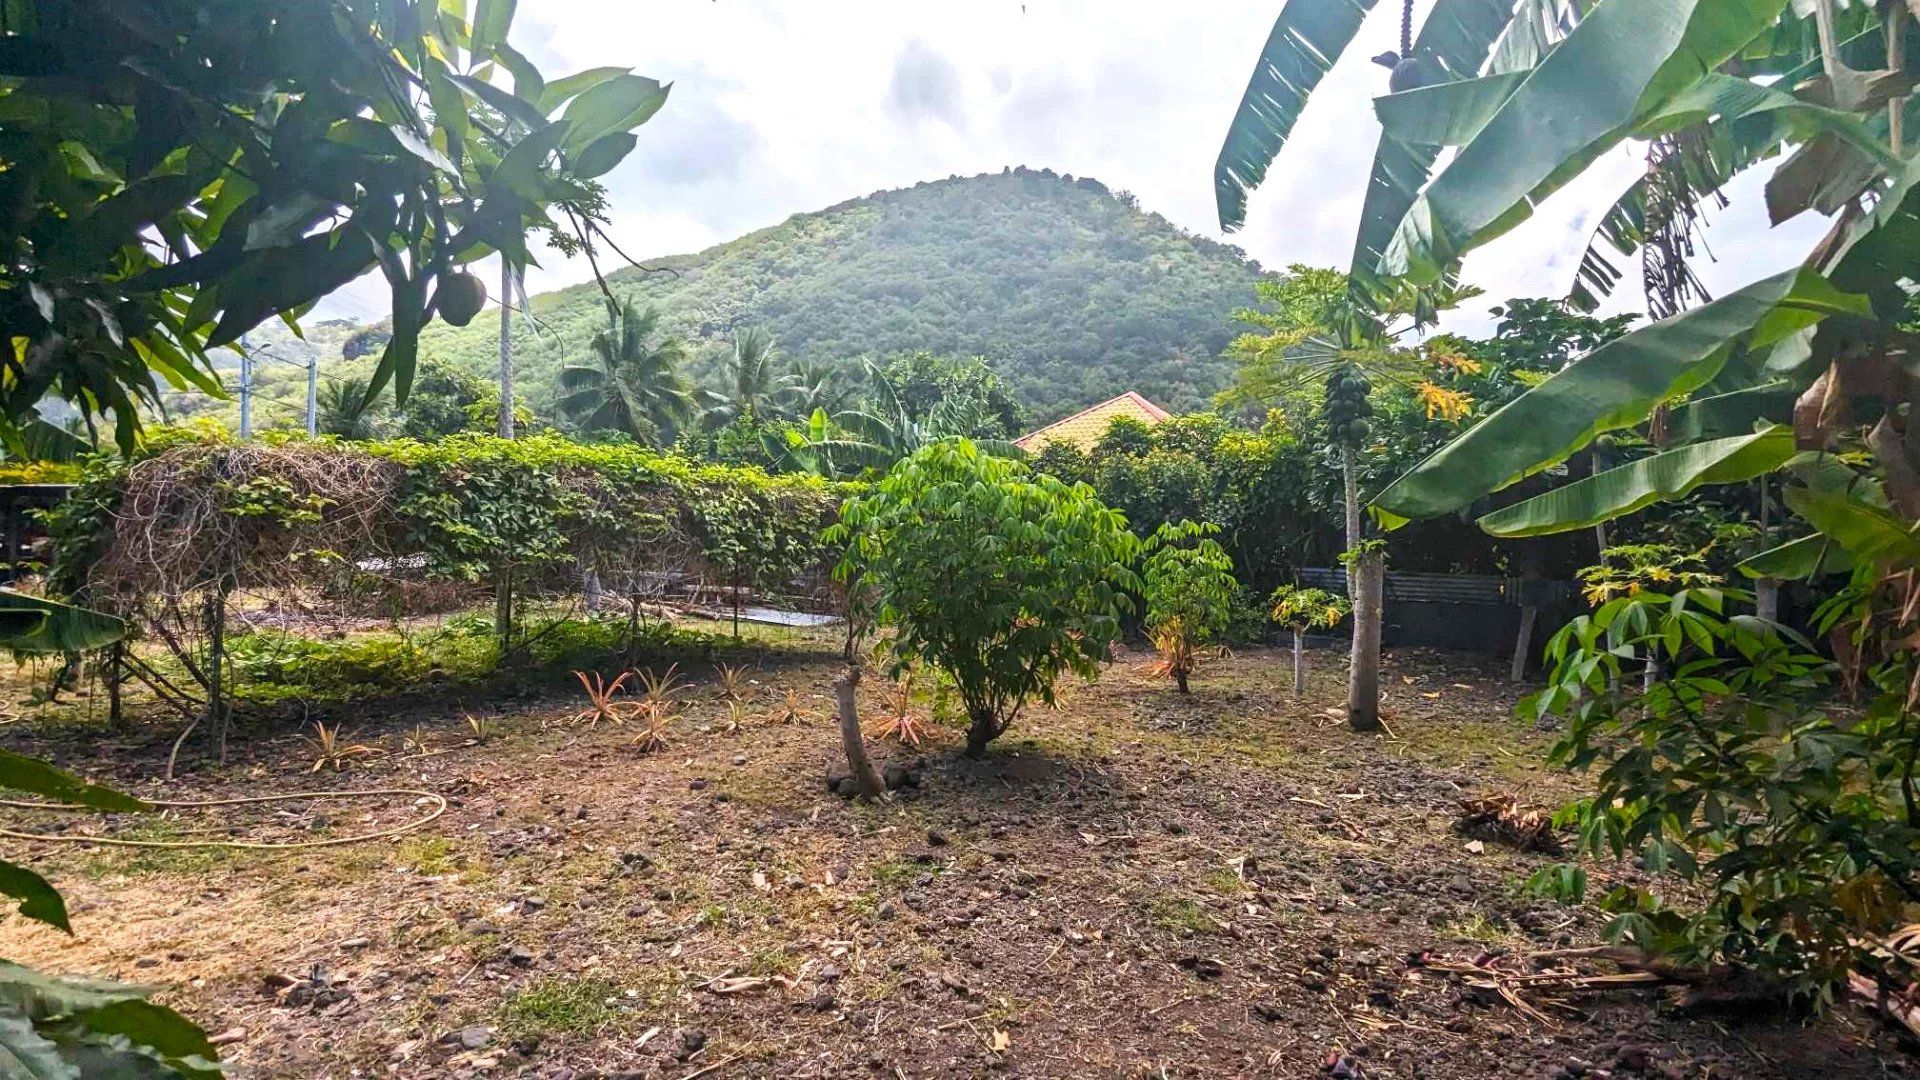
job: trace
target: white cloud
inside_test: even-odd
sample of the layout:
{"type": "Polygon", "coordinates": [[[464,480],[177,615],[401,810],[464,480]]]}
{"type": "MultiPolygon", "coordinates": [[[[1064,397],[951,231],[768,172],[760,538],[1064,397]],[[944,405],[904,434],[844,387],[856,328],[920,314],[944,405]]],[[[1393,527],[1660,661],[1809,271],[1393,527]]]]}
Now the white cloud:
{"type": "MultiPolygon", "coordinates": [[[[1219,144],[1282,0],[1217,0],[1183,10],[1137,0],[985,0],[935,5],[863,0],[798,4],[759,0],[639,4],[617,0],[548,0],[521,5],[512,40],[551,76],[595,65],[620,65],[674,83],[668,105],[642,130],[635,153],[609,177],[614,237],[640,259],[689,251],[869,192],[1019,164],[1096,177],[1191,231],[1219,238],[1210,176],[1219,144]]],[[[1388,75],[1366,58],[1396,44],[1398,4],[1379,4],[1343,61],[1329,73],[1262,188],[1253,194],[1245,229],[1226,238],[1271,269],[1297,262],[1345,267],[1378,129],[1369,103],[1388,75]]],[[[1638,148],[1622,148],[1540,208],[1532,220],[1470,257],[1465,274],[1488,295],[1446,323],[1471,333],[1491,325],[1485,307],[1514,295],[1558,295],[1569,286],[1600,201],[1627,186],[1643,166],[1638,148]]],[[[1716,216],[1710,244],[1721,260],[1701,268],[1715,294],[1798,260],[1825,225],[1816,219],[1768,232],[1756,177],[1735,186],[1735,208],[1716,216]]],[[[385,309],[384,285],[376,279],[356,283],[327,306],[361,315],[385,309]]],[[[589,278],[587,266],[550,256],[528,281],[535,291],[589,278]]],[[[1638,307],[1637,266],[1628,275],[1610,309],[1638,307]]]]}

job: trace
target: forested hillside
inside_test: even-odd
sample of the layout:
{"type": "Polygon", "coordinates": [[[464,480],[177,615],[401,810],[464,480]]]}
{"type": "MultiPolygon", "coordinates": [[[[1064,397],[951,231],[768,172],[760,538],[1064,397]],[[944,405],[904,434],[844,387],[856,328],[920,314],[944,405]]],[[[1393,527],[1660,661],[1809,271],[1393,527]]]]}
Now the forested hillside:
{"type": "MultiPolygon", "coordinates": [[[[733,330],[756,325],[771,330],[788,356],[831,361],[917,350],[989,357],[1016,394],[1028,420],[1047,420],[1132,387],[1175,410],[1199,406],[1231,379],[1231,365],[1218,357],[1231,335],[1230,312],[1251,303],[1259,268],[1235,248],[1188,234],[1096,181],[1023,168],[882,192],[809,213],[693,255],[646,260],[654,274],[628,269],[610,276],[617,292],[661,307],[671,327],[700,343],[721,344],[733,330]]],[[[551,403],[553,377],[564,360],[582,358],[591,335],[605,324],[603,299],[591,283],[532,298],[538,327],[515,339],[525,401],[539,411],[551,403]]],[[[497,322],[483,317],[462,330],[436,322],[423,337],[423,352],[480,375],[495,370],[497,322]]],[[[695,377],[706,377],[711,358],[696,350],[695,377]]]]}

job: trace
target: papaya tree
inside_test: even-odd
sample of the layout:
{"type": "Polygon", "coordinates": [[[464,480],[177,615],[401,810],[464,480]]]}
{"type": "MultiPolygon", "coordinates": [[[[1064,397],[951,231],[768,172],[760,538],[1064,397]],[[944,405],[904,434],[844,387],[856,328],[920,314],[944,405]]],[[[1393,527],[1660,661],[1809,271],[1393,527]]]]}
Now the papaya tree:
{"type": "Polygon", "coordinates": [[[1283,585],[1275,589],[1270,598],[1272,620],[1290,630],[1292,635],[1293,689],[1296,695],[1304,694],[1306,681],[1304,640],[1307,632],[1317,627],[1327,629],[1335,627],[1352,612],[1352,603],[1345,597],[1322,589],[1289,585],[1283,585]]]}
{"type": "Polygon", "coordinates": [[[1197,666],[1200,649],[1217,639],[1226,628],[1238,590],[1231,558],[1212,537],[1219,532],[1218,526],[1187,521],[1163,523],[1149,539],[1141,576],[1146,607],[1146,627],[1160,657],[1156,670],[1173,678],[1180,693],[1188,693],[1188,678],[1197,666]]]}
{"type": "Polygon", "coordinates": [[[0,23],[0,159],[0,339],[13,345],[0,353],[0,435],[29,424],[46,396],[71,402],[89,426],[108,420],[121,447],[131,447],[143,409],[156,405],[162,386],[221,392],[210,355],[274,316],[290,319],[339,287],[377,268],[392,293],[391,327],[366,391],[370,398],[390,385],[402,405],[415,375],[419,329],[434,314],[459,325],[477,315],[487,291],[466,265],[496,252],[517,268],[531,261],[527,233],[544,232],[567,251],[595,252],[604,197],[596,182],[636,145],[634,133],[666,100],[667,86],[619,68],[597,68],[549,81],[507,42],[513,0],[262,0],[128,5],[101,0],[7,0],[0,23]]]}
{"type": "Polygon", "coordinates": [[[1066,674],[1094,678],[1121,632],[1121,618],[1142,586],[1132,567],[1141,547],[1120,513],[1101,504],[1089,487],[1034,473],[1022,462],[988,454],[966,438],[931,443],[898,462],[867,493],[848,500],[828,538],[847,547],[836,574],[844,582],[860,581],[871,593],[876,622],[894,631],[884,642],[896,676],[920,662],[949,676],[969,718],[966,753],[979,758],[1031,702],[1053,703],[1058,681],[1066,674]]]}

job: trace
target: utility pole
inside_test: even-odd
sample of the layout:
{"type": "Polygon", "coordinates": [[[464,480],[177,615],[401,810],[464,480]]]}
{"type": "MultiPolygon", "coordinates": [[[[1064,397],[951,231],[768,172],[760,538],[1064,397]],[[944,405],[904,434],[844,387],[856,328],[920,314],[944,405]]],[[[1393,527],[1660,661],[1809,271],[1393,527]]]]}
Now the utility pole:
{"type": "Polygon", "coordinates": [[[512,348],[511,343],[511,324],[513,288],[513,269],[506,255],[502,251],[499,347],[500,408],[498,426],[498,436],[509,440],[515,437],[512,348]]]}
{"type": "Polygon", "coordinates": [[[240,406],[239,434],[242,439],[249,439],[252,433],[251,414],[251,406],[253,363],[249,344],[244,334],[241,339],[240,406]]]}
{"type": "Polygon", "coordinates": [[[306,431],[310,438],[317,434],[317,367],[318,353],[309,358],[307,377],[306,412],[306,431]]]}

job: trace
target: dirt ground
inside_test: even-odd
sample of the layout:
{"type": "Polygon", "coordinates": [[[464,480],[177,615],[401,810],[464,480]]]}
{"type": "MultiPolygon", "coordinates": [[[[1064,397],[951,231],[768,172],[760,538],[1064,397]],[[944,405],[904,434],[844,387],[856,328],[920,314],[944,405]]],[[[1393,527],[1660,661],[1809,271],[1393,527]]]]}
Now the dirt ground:
{"type": "MultiPolygon", "coordinates": [[[[1338,659],[1326,652],[1307,698],[1288,692],[1286,655],[1254,649],[1208,665],[1183,699],[1135,653],[1049,711],[1033,710],[980,763],[961,759],[951,730],[917,751],[882,748],[917,784],[881,806],[850,803],[828,793],[824,777],[839,753],[826,710],[833,656],[764,658],[748,720],[736,729],[703,668],[665,752],[638,754],[630,727],[554,726],[582,703],[556,685],[480,712],[493,729],[477,744],[456,700],[364,705],[350,741],[388,747],[340,772],[310,773],[315,753],[285,726],[240,740],[223,770],[194,757],[179,782],[158,784],[170,730],[112,739],[100,729],[21,722],[0,728],[0,742],[155,798],[229,797],[326,788],[418,788],[449,800],[446,815],[403,837],[300,851],[153,850],[0,841],[65,890],[77,935],[71,938],[13,917],[0,921],[0,955],[56,970],[140,981],[205,1024],[242,1076],[809,1077],[1855,1077],[1915,1074],[1914,1063],[1866,1015],[1843,1009],[1824,1019],[1684,1012],[1653,989],[1520,995],[1525,1010],[1444,966],[1479,961],[1523,973],[1533,953],[1595,943],[1602,916],[1529,898],[1520,885],[1551,857],[1470,841],[1452,831],[1460,799],[1506,791],[1548,806],[1578,790],[1541,763],[1547,738],[1510,720],[1512,694],[1487,663],[1415,652],[1389,657],[1389,736],[1356,737],[1325,713],[1340,697],[1338,659]],[[767,718],[790,688],[815,715],[784,725],[767,718]]],[[[321,839],[402,823],[430,806],[399,794],[341,803],[280,803],[107,822],[9,812],[5,826],[163,839],[321,839]]],[[[1633,871],[1595,868],[1596,881],[1633,871]]]]}

